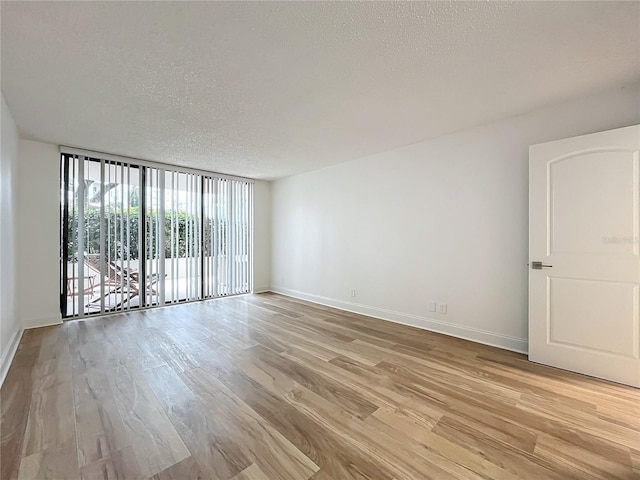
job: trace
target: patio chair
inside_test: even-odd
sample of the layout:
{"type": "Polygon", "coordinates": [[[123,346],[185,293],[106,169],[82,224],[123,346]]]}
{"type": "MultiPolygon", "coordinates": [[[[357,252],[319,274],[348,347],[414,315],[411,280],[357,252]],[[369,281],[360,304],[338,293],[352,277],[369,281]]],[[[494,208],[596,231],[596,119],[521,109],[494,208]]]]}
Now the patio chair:
{"type": "MultiPolygon", "coordinates": [[[[110,304],[108,309],[116,309],[140,295],[140,273],[136,270],[123,268],[114,263],[104,260],[105,273],[101,272],[101,259],[100,254],[84,254],[84,262],[87,267],[97,272],[104,285],[104,291],[102,295],[92,299],[84,306],[89,310],[100,309],[103,298],[107,298],[112,295],[120,296],[120,300],[114,305],[110,304]]],[[[156,274],[146,275],[145,289],[152,294],[158,294],[155,288],[160,277],[156,274]]],[[[95,286],[99,289],[99,284],[95,286]]]]}

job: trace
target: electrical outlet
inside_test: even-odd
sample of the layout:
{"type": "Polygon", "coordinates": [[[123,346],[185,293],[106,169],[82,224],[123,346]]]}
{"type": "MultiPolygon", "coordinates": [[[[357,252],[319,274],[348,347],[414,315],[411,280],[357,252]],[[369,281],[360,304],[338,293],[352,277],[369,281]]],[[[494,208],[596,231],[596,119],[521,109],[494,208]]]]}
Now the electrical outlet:
{"type": "Polygon", "coordinates": [[[436,312],[436,302],[429,302],[427,303],[428,311],[431,312],[436,312]]]}
{"type": "Polygon", "coordinates": [[[352,289],[350,293],[351,295],[351,297],[356,297],[356,290],[354,289],[352,289]]]}
{"type": "Polygon", "coordinates": [[[447,304],[445,303],[440,303],[439,306],[439,313],[442,314],[447,314],[447,304]]]}

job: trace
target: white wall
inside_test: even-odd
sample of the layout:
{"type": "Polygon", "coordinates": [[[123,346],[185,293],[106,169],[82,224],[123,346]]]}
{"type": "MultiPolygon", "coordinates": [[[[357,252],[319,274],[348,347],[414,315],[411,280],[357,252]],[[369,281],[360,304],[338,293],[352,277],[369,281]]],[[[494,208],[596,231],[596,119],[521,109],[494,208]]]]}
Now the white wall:
{"type": "Polygon", "coordinates": [[[272,182],[272,290],[346,309],[521,351],[527,350],[528,177],[528,145],[640,123],[639,88],[633,87],[604,93],[390,151],[272,182]],[[428,312],[429,301],[447,302],[447,315],[428,312]],[[356,298],[350,296],[351,288],[356,290],[356,298]]]}
{"type": "Polygon", "coordinates": [[[60,209],[60,194],[59,151],[56,145],[21,139],[19,144],[17,240],[17,262],[18,310],[23,326],[28,328],[61,323],[59,300],[60,269],[59,265],[60,237],[59,223],[60,209]]]}
{"type": "Polygon", "coordinates": [[[3,380],[18,343],[22,330],[16,306],[16,266],[15,262],[16,248],[16,217],[15,213],[16,203],[16,186],[18,154],[18,132],[14,119],[2,94],[1,106],[0,201],[0,360],[0,384],[3,380]]]}
{"type": "Polygon", "coordinates": [[[271,183],[263,181],[256,181],[254,187],[254,291],[257,292],[269,290],[271,273],[271,183]]]}

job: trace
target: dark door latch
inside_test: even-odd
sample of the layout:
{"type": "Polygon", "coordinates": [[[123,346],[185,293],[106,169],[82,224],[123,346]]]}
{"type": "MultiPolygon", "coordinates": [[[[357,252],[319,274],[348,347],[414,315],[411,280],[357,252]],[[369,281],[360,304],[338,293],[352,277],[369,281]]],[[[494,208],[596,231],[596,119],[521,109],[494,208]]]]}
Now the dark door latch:
{"type": "Polygon", "coordinates": [[[531,264],[531,268],[534,269],[550,268],[553,266],[544,264],[540,261],[532,261],[531,264]]]}

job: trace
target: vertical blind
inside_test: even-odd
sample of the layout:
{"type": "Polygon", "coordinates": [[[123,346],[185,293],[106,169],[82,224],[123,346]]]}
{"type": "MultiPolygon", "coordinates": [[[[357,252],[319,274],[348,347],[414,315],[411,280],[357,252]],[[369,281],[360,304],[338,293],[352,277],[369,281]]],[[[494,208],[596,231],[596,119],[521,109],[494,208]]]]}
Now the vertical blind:
{"type": "Polygon", "coordinates": [[[252,256],[253,244],[253,183],[249,180],[229,178],[203,172],[185,171],[178,168],[139,163],[125,159],[61,153],[61,275],[60,304],[63,317],[67,318],[106,313],[251,292],[253,287],[252,256]]]}

